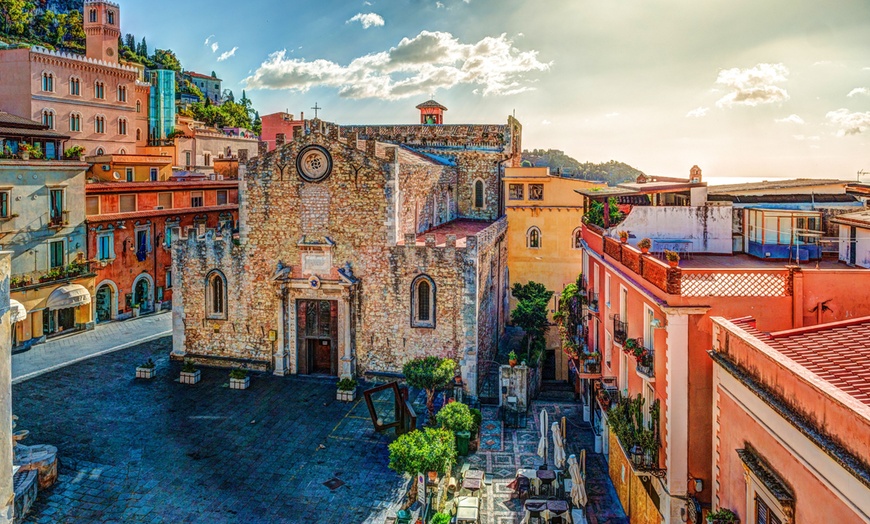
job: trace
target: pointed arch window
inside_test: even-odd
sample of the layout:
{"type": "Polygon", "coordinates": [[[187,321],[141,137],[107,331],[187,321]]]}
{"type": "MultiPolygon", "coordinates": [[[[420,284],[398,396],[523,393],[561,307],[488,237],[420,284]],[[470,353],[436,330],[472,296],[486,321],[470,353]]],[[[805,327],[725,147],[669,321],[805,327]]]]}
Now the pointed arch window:
{"type": "Polygon", "coordinates": [[[89,12],[89,22],[93,23],[97,22],[97,13],[96,9],[91,9],[89,12]]]}
{"type": "Polygon", "coordinates": [[[136,103],[136,111],[137,113],[141,113],[142,105],[140,100],[137,100],[136,103]]]}
{"type": "Polygon", "coordinates": [[[70,95],[76,96],[80,96],[81,92],[81,83],[80,79],[75,77],[71,77],[69,82],[70,90],[70,95]]]}
{"type": "Polygon", "coordinates": [[[42,117],[42,124],[50,129],[55,129],[55,114],[53,110],[47,109],[43,110],[42,117]]]}
{"type": "Polygon", "coordinates": [[[435,328],[435,318],[436,290],[434,282],[428,275],[420,275],[412,281],[411,292],[411,310],[412,316],[411,321],[412,327],[416,327],[435,328]]]}
{"type": "Polygon", "coordinates": [[[107,20],[108,24],[113,25],[114,25],[115,21],[115,15],[114,11],[109,10],[107,13],[107,20]]]}
{"type": "Polygon", "coordinates": [[[126,102],[127,100],[127,90],[126,86],[121,85],[123,86],[118,86],[118,91],[117,95],[118,97],[118,101],[122,102],[126,102]]]}
{"type": "Polygon", "coordinates": [[[206,311],[208,319],[226,320],[227,316],[227,291],[226,280],[222,272],[218,270],[213,270],[208,275],[206,281],[206,311]]]}
{"type": "Polygon", "coordinates": [[[582,249],[582,228],[578,227],[573,231],[572,236],[572,249],[582,249]]]}
{"type": "Polygon", "coordinates": [[[54,92],[53,82],[54,78],[52,73],[48,72],[44,72],[42,75],[42,91],[47,92],[54,92]]]}
{"type": "Polygon", "coordinates": [[[533,226],[527,232],[527,247],[531,249],[539,249],[541,246],[541,232],[537,227],[533,226]]]}
{"type": "Polygon", "coordinates": [[[102,81],[98,81],[94,83],[95,87],[95,98],[100,99],[105,99],[105,85],[102,81]]]}
{"type": "Polygon", "coordinates": [[[70,116],[70,131],[77,132],[81,132],[81,115],[78,113],[72,113],[70,116]]]}
{"type": "Polygon", "coordinates": [[[484,207],[485,203],[485,199],[484,194],[485,187],[484,183],[480,178],[474,181],[473,189],[474,207],[479,209],[484,207]]]}

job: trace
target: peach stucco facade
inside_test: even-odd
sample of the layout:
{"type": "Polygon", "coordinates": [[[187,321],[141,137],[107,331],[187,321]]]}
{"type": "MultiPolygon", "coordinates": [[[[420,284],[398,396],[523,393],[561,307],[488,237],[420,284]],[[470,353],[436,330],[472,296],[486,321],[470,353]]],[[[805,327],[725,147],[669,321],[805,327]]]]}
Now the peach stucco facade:
{"type": "Polygon", "coordinates": [[[713,415],[713,435],[714,505],[735,511],[743,522],[752,522],[756,512],[756,496],[784,524],[799,522],[870,522],[870,440],[863,438],[870,434],[870,390],[866,377],[837,363],[837,358],[845,358],[861,368],[870,351],[865,342],[870,326],[869,317],[770,334],[760,332],[755,321],[749,317],[731,321],[715,317],[712,355],[714,392],[713,415]],[[843,350],[830,352],[818,343],[820,338],[843,350]],[[815,359],[814,354],[827,354],[823,360],[815,359]],[[747,449],[754,460],[746,461],[747,449]]]}

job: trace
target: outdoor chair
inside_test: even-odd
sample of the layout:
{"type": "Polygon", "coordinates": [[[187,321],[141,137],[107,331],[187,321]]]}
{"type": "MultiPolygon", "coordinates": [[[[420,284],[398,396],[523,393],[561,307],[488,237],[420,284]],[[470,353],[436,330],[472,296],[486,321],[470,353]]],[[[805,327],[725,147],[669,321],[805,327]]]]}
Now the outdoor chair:
{"type": "Polygon", "coordinates": [[[555,497],[550,497],[547,501],[547,509],[550,515],[550,524],[566,524],[566,517],[569,513],[570,508],[567,501],[558,499],[555,497]]]}
{"type": "Polygon", "coordinates": [[[531,483],[529,478],[520,475],[515,478],[515,480],[508,485],[512,488],[512,498],[518,498],[521,502],[525,502],[529,497],[531,493],[531,483]]]}
{"type": "Polygon", "coordinates": [[[532,524],[533,521],[536,524],[542,524],[547,522],[546,516],[548,512],[546,500],[527,500],[524,504],[524,509],[523,524],[532,524]]]}

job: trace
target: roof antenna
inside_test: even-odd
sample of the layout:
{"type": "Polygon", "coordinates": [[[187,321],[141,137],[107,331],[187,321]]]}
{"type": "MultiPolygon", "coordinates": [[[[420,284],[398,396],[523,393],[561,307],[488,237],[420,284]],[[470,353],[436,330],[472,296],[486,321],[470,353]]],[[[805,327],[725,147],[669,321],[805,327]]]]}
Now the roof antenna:
{"type": "Polygon", "coordinates": [[[860,184],[860,179],[862,175],[870,175],[870,172],[862,170],[859,170],[857,173],[857,180],[860,184]]]}

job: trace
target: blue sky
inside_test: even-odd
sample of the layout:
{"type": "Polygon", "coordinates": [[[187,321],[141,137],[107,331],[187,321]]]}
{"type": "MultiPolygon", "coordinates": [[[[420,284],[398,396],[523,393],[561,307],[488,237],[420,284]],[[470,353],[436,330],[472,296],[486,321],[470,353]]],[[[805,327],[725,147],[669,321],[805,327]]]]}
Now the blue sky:
{"type": "Polygon", "coordinates": [[[410,123],[418,120],[414,106],[432,94],[448,108],[447,123],[502,123],[513,110],[524,125],[524,148],[560,148],[581,161],[622,160],[650,174],[686,176],[694,163],[713,177],[790,177],[853,178],[859,169],[870,171],[870,1],[840,0],[835,4],[797,0],[709,0],[702,2],[667,0],[424,0],[314,1],[224,0],[185,2],[162,0],[135,2],[122,1],[122,31],[146,36],[151,46],[174,49],[188,69],[217,73],[238,96],[243,88],[262,114],[289,109],[295,116],[319,102],[323,118],[341,123],[410,123]],[[217,60],[235,47],[233,56],[217,60]]]}

